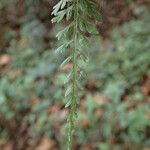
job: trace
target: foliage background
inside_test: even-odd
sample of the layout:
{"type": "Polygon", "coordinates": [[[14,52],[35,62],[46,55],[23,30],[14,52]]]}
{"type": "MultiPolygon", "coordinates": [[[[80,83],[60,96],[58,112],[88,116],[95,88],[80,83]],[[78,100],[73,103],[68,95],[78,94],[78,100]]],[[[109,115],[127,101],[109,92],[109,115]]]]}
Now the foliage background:
{"type": "MultiPolygon", "coordinates": [[[[89,56],[90,60],[85,69],[87,76],[83,81],[83,90],[78,92],[81,96],[76,133],[74,139],[74,149],[89,150],[146,150],[150,149],[150,57],[150,21],[149,2],[145,0],[128,1],[126,0],[110,0],[99,2],[98,5],[103,17],[103,22],[96,24],[101,36],[90,37],[93,44],[89,52],[89,56]]],[[[13,0],[9,1],[1,0],[0,3],[0,94],[0,149],[4,150],[8,149],[13,150],[50,150],[61,150],[65,149],[66,137],[65,127],[68,110],[64,109],[65,101],[63,98],[65,89],[64,82],[66,75],[72,64],[67,64],[64,68],[59,68],[59,65],[65,56],[59,56],[55,54],[55,48],[64,41],[57,42],[55,36],[57,32],[66,25],[66,21],[61,25],[51,25],[51,15],[52,7],[56,1],[49,2],[48,0],[13,0]]]]}

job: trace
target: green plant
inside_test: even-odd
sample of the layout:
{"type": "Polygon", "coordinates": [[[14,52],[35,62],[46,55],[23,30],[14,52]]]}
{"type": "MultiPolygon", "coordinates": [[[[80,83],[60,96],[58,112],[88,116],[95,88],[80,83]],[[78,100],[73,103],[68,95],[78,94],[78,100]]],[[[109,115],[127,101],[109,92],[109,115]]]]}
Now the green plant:
{"type": "MultiPolygon", "coordinates": [[[[64,79],[65,81],[69,69],[63,69],[67,66],[72,66],[72,62],[61,69],[57,69],[62,60],[70,54],[69,51],[72,50],[72,44],[67,48],[71,49],[62,54],[59,60],[54,51],[57,44],[54,36],[59,29],[68,24],[64,20],[63,24],[55,25],[51,29],[48,15],[50,10],[47,4],[48,0],[33,0],[29,2],[28,0],[20,1],[12,0],[8,2],[0,0],[7,4],[0,11],[1,20],[0,43],[2,42],[0,56],[0,144],[12,140],[12,144],[16,141],[14,149],[39,149],[37,147],[46,136],[55,143],[58,149],[66,150],[65,141],[66,143],[65,135],[66,117],[68,110],[63,108],[66,102],[62,100],[65,90],[64,79]],[[2,58],[5,54],[10,58],[8,63],[5,67],[1,63],[2,58]],[[20,9],[13,9],[18,7],[22,8],[29,8],[24,10],[25,12],[20,14],[20,9]],[[38,145],[26,145],[26,143],[34,144],[38,138],[38,145]],[[3,40],[7,42],[3,46],[3,40]],[[10,19],[8,24],[6,19],[10,19]],[[13,1],[17,3],[11,3],[13,1]]],[[[150,61],[149,57],[150,53],[150,30],[149,25],[150,23],[149,12],[142,7],[138,8],[134,7],[137,18],[126,23],[122,26],[117,27],[117,29],[112,31],[111,38],[103,41],[101,38],[96,37],[90,39],[94,44],[89,51],[91,62],[83,68],[87,74],[86,78],[79,83],[83,85],[84,90],[78,90],[78,94],[81,98],[78,108],[78,118],[77,122],[78,128],[74,134],[74,144],[73,149],[81,150],[86,148],[105,150],[123,150],[121,149],[138,150],[145,149],[150,147],[149,136],[149,95],[143,93],[143,87],[148,91],[148,87],[144,84],[149,82],[147,78],[150,72],[150,61]]],[[[71,29],[67,38],[70,39],[72,32],[71,29]]],[[[57,43],[64,43],[64,38],[57,43]]],[[[86,53],[86,48],[82,47],[83,51],[81,51],[86,53]]],[[[89,35],[87,32],[85,35],[89,35]]]]}
{"type": "Polygon", "coordinates": [[[96,26],[92,24],[91,19],[95,20],[100,21],[101,18],[99,13],[96,8],[96,1],[94,0],[69,0],[71,1],[64,0],[60,0],[54,7],[54,9],[52,13],[55,17],[52,20],[53,24],[54,22],[59,23],[64,17],[68,21],[70,21],[69,25],[57,34],[58,41],[62,38],[67,40],[55,51],[60,53],[64,52],[64,50],[68,48],[69,50],[69,56],[65,59],[61,65],[62,66],[63,66],[68,63],[72,63],[72,68],[66,79],[66,83],[68,83],[68,87],[66,91],[65,96],[68,100],[67,101],[66,107],[70,107],[70,111],[68,121],[69,125],[68,134],[68,148],[66,149],[70,150],[72,146],[72,138],[74,130],[75,126],[74,128],[75,117],[78,101],[78,89],[80,86],[79,80],[79,76],[83,76],[82,65],[83,67],[83,62],[87,62],[87,58],[86,54],[83,50],[84,46],[88,47],[88,41],[85,35],[86,31],[87,32],[91,34],[96,34],[98,33],[95,27],[96,26]],[[84,18],[89,18],[87,19],[84,18]]]}

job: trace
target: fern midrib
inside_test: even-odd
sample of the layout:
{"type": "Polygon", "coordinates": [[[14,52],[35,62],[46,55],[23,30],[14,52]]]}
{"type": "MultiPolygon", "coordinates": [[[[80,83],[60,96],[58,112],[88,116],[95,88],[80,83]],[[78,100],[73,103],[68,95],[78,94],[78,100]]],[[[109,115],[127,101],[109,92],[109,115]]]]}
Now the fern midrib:
{"type": "Polygon", "coordinates": [[[74,5],[74,11],[75,9],[74,16],[74,23],[73,40],[74,40],[73,45],[72,57],[73,69],[72,67],[73,71],[72,88],[72,96],[70,108],[69,125],[70,123],[69,127],[68,144],[68,150],[71,150],[72,144],[72,139],[74,127],[75,122],[74,117],[75,117],[76,105],[77,89],[77,44],[78,40],[77,42],[78,34],[78,4],[79,0],[75,0],[73,1],[74,5]]]}

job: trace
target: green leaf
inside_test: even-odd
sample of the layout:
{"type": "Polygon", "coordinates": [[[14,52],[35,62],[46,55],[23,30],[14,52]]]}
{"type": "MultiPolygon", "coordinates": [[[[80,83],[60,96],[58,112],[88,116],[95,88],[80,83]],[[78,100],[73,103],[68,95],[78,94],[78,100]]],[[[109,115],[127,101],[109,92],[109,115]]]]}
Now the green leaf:
{"type": "Polygon", "coordinates": [[[71,6],[67,8],[66,18],[67,20],[71,19],[73,12],[72,14],[73,8],[73,6],[71,6]]]}
{"type": "Polygon", "coordinates": [[[95,26],[96,25],[94,25],[90,23],[88,23],[87,25],[86,23],[86,28],[89,33],[94,34],[98,34],[98,32],[95,26]]]}
{"type": "Polygon", "coordinates": [[[55,53],[63,53],[63,52],[67,46],[66,43],[62,45],[55,50],[55,53]]]}
{"type": "Polygon", "coordinates": [[[61,67],[68,63],[69,63],[72,58],[72,56],[70,56],[64,60],[60,66],[61,67]]]}
{"type": "Polygon", "coordinates": [[[81,59],[82,60],[85,62],[88,62],[89,60],[88,56],[82,51],[79,49],[77,49],[79,53],[79,56],[81,59]]]}
{"type": "Polygon", "coordinates": [[[96,11],[95,10],[94,17],[97,21],[101,21],[102,19],[102,17],[100,13],[96,11]]]}
{"type": "Polygon", "coordinates": [[[58,53],[63,53],[63,52],[73,41],[74,40],[69,40],[71,41],[66,42],[55,50],[55,53],[60,54],[58,53]]]}
{"type": "Polygon", "coordinates": [[[91,46],[88,39],[86,37],[82,36],[79,41],[80,45],[85,48],[86,46],[86,48],[90,48],[91,46]]]}
{"type": "Polygon", "coordinates": [[[63,37],[67,37],[67,35],[69,31],[69,30],[72,26],[74,24],[71,24],[67,26],[67,27],[60,31],[58,33],[56,36],[58,39],[59,40],[63,37]]]}
{"type": "Polygon", "coordinates": [[[64,80],[64,84],[68,83],[71,79],[72,77],[72,70],[66,77],[65,82],[64,80]]]}
{"type": "Polygon", "coordinates": [[[58,2],[53,8],[54,9],[52,13],[52,16],[54,14],[56,16],[61,6],[62,2],[62,1],[58,2]]]}
{"type": "Polygon", "coordinates": [[[61,0],[62,2],[61,9],[62,9],[66,6],[67,0],[61,0]]]}
{"type": "Polygon", "coordinates": [[[66,91],[65,93],[65,97],[66,97],[70,94],[72,90],[72,86],[69,86],[66,91]]]}
{"type": "Polygon", "coordinates": [[[66,108],[70,106],[71,104],[71,100],[70,100],[66,103],[65,108],[66,108]]]}
{"type": "Polygon", "coordinates": [[[52,20],[52,23],[56,23],[54,22],[58,23],[63,19],[66,13],[66,10],[62,10],[61,12],[60,10],[52,20]]]}
{"type": "Polygon", "coordinates": [[[86,31],[86,25],[85,21],[81,18],[80,19],[79,27],[81,31],[86,31]]]}

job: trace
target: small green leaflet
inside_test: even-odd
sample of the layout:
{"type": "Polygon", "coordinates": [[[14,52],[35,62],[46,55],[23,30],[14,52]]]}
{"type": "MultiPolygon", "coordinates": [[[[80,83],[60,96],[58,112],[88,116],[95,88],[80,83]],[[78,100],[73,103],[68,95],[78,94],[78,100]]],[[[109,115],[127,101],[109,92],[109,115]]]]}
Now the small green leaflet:
{"type": "Polygon", "coordinates": [[[72,56],[67,57],[65,60],[64,60],[60,66],[61,67],[62,67],[66,64],[69,63],[72,58],[72,56]]]}

